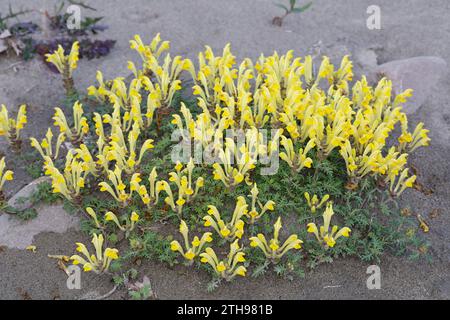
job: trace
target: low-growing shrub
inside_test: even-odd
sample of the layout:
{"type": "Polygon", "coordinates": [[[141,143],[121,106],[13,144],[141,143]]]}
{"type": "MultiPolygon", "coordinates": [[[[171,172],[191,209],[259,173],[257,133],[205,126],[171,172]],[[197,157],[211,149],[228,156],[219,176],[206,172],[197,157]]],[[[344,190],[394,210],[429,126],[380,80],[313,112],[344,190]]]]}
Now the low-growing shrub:
{"type": "MultiPolygon", "coordinates": [[[[387,248],[399,253],[409,252],[414,256],[426,252],[426,243],[417,236],[415,222],[402,215],[396,200],[406,189],[414,187],[416,178],[408,169],[408,154],[430,142],[422,123],[411,130],[403,106],[412,90],[393,95],[391,81],[383,77],[373,88],[364,77],[353,83],[352,63],[346,55],[338,68],[325,56],[316,70],[312,57],[295,57],[292,50],[283,55],[260,56],[256,61],[246,58],[238,65],[229,45],[225,46],[221,55],[216,55],[210,47],[199,53],[197,66],[190,60],[168,54],[169,44],[157,35],[148,46],[136,35],[130,45],[142,59],[142,66],[127,63],[133,75],[129,83],[122,77],[105,81],[101,72],[97,72],[97,85],[88,88],[88,97],[83,97],[83,104],[96,111],[85,114],[80,102],[74,102],[73,111],[56,108],[54,119],[59,130],[56,149],[52,149],[52,129],[43,140],[32,139],[32,144],[42,157],[45,174],[52,178],[52,189],[89,217],[86,228],[126,247],[120,260],[139,257],[174,263],[177,256],[189,266],[210,270],[213,276],[212,289],[223,279],[229,281],[248,274],[261,275],[272,265],[276,274],[289,277],[303,274],[303,269],[344,256],[353,255],[365,260],[377,260],[387,248]],[[188,97],[182,75],[192,77],[194,99],[188,97]],[[74,147],[64,155],[58,149],[64,140],[70,141],[74,147]],[[394,139],[396,129],[400,135],[394,139]]],[[[75,47],[67,57],[61,49],[49,58],[63,74],[66,91],[74,89],[70,74],[76,67],[77,51],[75,47]]],[[[97,260],[87,261],[75,256],[73,260],[85,265],[85,270],[107,271],[111,259],[119,259],[117,251],[105,251],[101,265],[99,248],[97,260]]]]}

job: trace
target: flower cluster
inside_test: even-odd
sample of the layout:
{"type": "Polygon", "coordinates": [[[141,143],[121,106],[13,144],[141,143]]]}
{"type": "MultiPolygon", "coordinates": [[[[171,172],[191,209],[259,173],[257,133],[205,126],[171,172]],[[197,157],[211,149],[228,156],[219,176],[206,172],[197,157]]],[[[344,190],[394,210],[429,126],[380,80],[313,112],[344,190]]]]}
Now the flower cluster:
{"type": "Polygon", "coordinates": [[[179,252],[190,264],[193,263],[195,257],[199,256],[203,249],[205,245],[213,240],[211,232],[205,232],[201,237],[195,236],[192,241],[189,241],[189,230],[187,224],[182,220],[180,224],[179,231],[183,238],[184,243],[184,247],[176,240],[171,241],[171,250],[179,252]]]}
{"type": "Polygon", "coordinates": [[[328,194],[327,194],[322,197],[322,199],[319,199],[317,195],[314,194],[311,198],[310,194],[307,192],[306,193],[305,191],[304,196],[310,209],[313,214],[325,204],[326,204],[330,197],[328,194]]]}
{"type": "Polygon", "coordinates": [[[7,170],[5,171],[6,164],[5,163],[5,157],[4,157],[0,159],[0,204],[4,199],[3,191],[3,187],[6,181],[10,181],[13,180],[13,171],[9,170],[7,170]]]}
{"type": "Polygon", "coordinates": [[[83,270],[86,272],[92,271],[96,273],[103,273],[108,272],[111,262],[119,258],[117,249],[106,247],[108,248],[103,249],[104,242],[104,238],[102,234],[99,235],[95,234],[93,236],[92,243],[95,249],[95,254],[90,254],[86,247],[83,243],[76,243],[77,247],[76,250],[85,256],[76,255],[72,255],[70,259],[75,266],[79,264],[83,265],[83,270]]]}
{"type": "Polygon", "coordinates": [[[194,187],[193,176],[193,171],[195,167],[192,157],[185,167],[179,162],[174,167],[175,171],[169,173],[169,181],[175,183],[177,191],[177,195],[176,198],[169,183],[164,180],[158,181],[156,184],[156,192],[164,191],[167,196],[164,200],[165,203],[170,206],[172,210],[176,212],[181,219],[182,215],[182,211],[184,204],[188,203],[197,196],[199,191],[204,185],[204,180],[202,177],[198,177],[194,187]]]}
{"type": "MultiPolygon", "coordinates": [[[[312,56],[295,57],[293,51],[280,55],[261,56],[254,61],[245,58],[239,65],[228,44],[218,56],[208,45],[198,56],[196,63],[178,56],[173,57],[168,53],[169,43],[161,40],[159,34],[147,45],[136,35],[130,44],[143,60],[140,68],[130,61],[127,66],[132,73],[131,80],[120,77],[106,81],[101,72],[97,72],[97,85],[88,88],[88,95],[108,108],[104,113],[95,112],[89,120],[78,100],[73,106],[73,115],[67,116],[58,107],[53,118],[60,132],[54,144],[51,128],[40,142],[32,137],[31,143],[44,159],[45,174],[51,176],[53,190],[71,201],[78,202],[86,185],[96,188],[119,204],[121,208],[108,208],[101,225],[92,209],[86,209],[98,228],[104,230],[107,222],[113,223],[128,235],[140,220],[139,210],[171,210],[179,216],[182,241],[172,240],[171,250],[179,253],[190,265],[197,259],[210,265],[217,276],[227,280],[246,275],[245,245],[249,244],[262,252],[268,260],[276,263],[288,253],[301,249],[302,242],[295,233],[290,235],[280,241],[281,217],[276,220],[272,237],[254,231],[257,224],[273,218],[267,212],[276,209],[273,201],[260,202],[257,183],[261,159],[282,159],[281,165],[292,169],[291,175],[310,175],[311,169],[320,170],[322,162],[338,158],[342,175],[347,177],[347,189],[357,189],[364,178],[377,179],[395,197],[414,185],[416,176],[409,174],[408,157],[411,152],[429,144],[428,131],[421,122],[411,131],[403,106],[412,92],[408,90],[393,96],[391,81],[383,78],[372,88],[364,77],[350,86],[353,79],[352,63],[346,55],[337,68],[325,56],[318,67],[314,69],[312,56]],[[173,161],[175,166],[165,172],[155,166],[147,172],[150,155],[154,152],[163,127],[180,130],[182,141],[206,149],[213,160],[196,169],[198,161],[191,158],[185,163],[173,161]],[[187,222],[195,218],[189,210],[202,196],[204,184],[217,179],[216,190],[230,193],[246,188],[250,189],[248,204],[245,196],[237,195],[234,211],[202,203],[208,207],[200,234],[190,238],[187,222]],[[197,100],[195,106],[177,105],[179,91],[186,76],[191,77],[193,82],[192,91],[197,100]],[[218,259],[222,252],[211,247],[216,244],[231,243],[227,259],[218,259]],[[402,132],[394,143],[387,139],[397,128],[402,132]],[[64,156],[61,147],[66,139],[73,144],[64,156]],[[260,131],[273,128],[271,138],[267,140],[260,131]],[[166,116],[170,116],[170,123],[162,123],[166,116]],[[125,215],[119,212],[132,207],[125,215]],[[247,228],[254,232],[247,237],[247,228]],[[237,136],[229,137],[229,130],[237,136]],[[213,232],[219,236],[213,241],[213,232]]],[[[330,226],[334,210],[328,194],[322,198],[305,192],[304,196],[312,214],[326,206],[323,215],[323,225],[307,224],[307,231],[314,234],[319,243],[326,248],[334,247],[338,238],[351,235],[348,227],[330,226]]],[[[111,261],[117,258],[117,251],[108,248],[103,252],[103,236],[94,235],[96,255],[92,255],[79,243],[78,248],[86,257],[73,256],[73,262],[84,264],[85,270],[106,271],[111,261]]],[[[48,57],[69,82],[78,59],[77,48],[76,43],[67,57],[61,49],[48,57]]],[[[18,133],[26,121],[25,108],[16,121],[10,120],[4,106],[0,120],[0,134],[18,133]]]]}
{"type": "Polygon", "coordinates": [[[227,240],[232,241],[237,238],[241,239],[244,233],[244,226],[245,224],[242,218],[247,215],[248,211],[246,202],[244,197],[241,196],[237,198],[236,205],[232,217],[230,221],[226,222],[222,219],[221,215],[216,207],[212,205],[208,206],[208,215],[203,217],[205,227],[212,227],[219,235],[221,237],[227,240]]]}
{"type": "Polygon", "coordinates": [[[272,211],[276,208],[274,208],[275,203],[271,200],[268,200],[264,205],[259,201],[258,197],[259,191],[255,182],[251,191],[251,206],[250,210],[247,215],[248,215],[250,219],[249,224],[253,224],[259,219],[263,216],[266,211],[272,211]]]}
{"type": "Polygon", "coordinates": [[[349,237],[350,232],[350,228],[346,227],[340,228],[335,224],[330,230],[331,219],[334,214],[333,208],[331,203],[329,203],[326,208],[323,214],[323,225],[318,228],[315,223],[309,223],[307,226],[307,231],[314,234],[319,243],[323,244],[329,247],[334,247],[338,238],[342,236],[345,237],[349,237]]]}
{"type": "MultiPolygon", "coordinates": [[[[174,115],[173,123],[187,132],[189,138],[211,146],[220,161],[213,164],[214,178],[220,180],[227,186],[233,186],[242,182],[255,167],[257,156],[270,154],[273,150],[262,143],[251,130],[268,126],[280,128],[279,138],[284,151],[279,154],[280,158],[297,172],[305,168],[311,168],[314,164],[310,154],[315,152],[317,161],[324,161],[335,149],[346,163],[349,186],[357,187],[360,180],[368,175],[379,178],[393,185],[400,174],[406,168],[408,153],[429,144],[428,132],[420,122],[411,134],[409,130],[406,114],[402,110],[402,106],[411,95],[410,89],[393,97],[391,80],[381,79],[373,89],[364,77],[350,88],[349,82],[353,79],[352,63],[346,55],[337,70],[325,56],[322,61],[317,73],[313,72],[312,57],[295,58],[291,50],[285,55],[260,56],[255,63],[247,59],[237,66],[228,44],[220,56],[216,56],[208,46],[199,56],[199,69],[193,78],[195,83],[193,87],[201,112],[195,118],[187,108],[181,107],[182,116],[174,115]],[[229,139],[222,140],[226,129],[247,129],[252,136],[250,147],[247,142],[238,145],[229,139]],[[387,139],[398,123],[402,132],[397,144],[388,148],[387,139]],[[322,80],[327,80],[329,87],[326,91],[321,84],[322,80]]],[[[400,181],[405,188],[410,185],[400,181]]]]}
{"type": "Polygon", "coordinates": [[[230,244],[230,249],[226,260],[219,260],[214,250],[209,247],[205,249],[205,252],[200,254],[201,262],[209,264],[217,275],[225,280],[230,281],[238,275],[241,276],[245,276],[247,271],[245,267],[241,264],[246,261],[245,258],[245,254],[242,250],[241,245],[240,247],[237,239],[230,244]]]}
{"type": "Polygon", "coordinates": [[[301,245],[303,241],[298,239],[298,236],[294,234],[289,236],[281,246],[279,239],[279,233],[282,226],[281,222],[281,218],[279,217],[274,225],[274,235],[272,239],[268,242],[263,234],[259,234],[255,237],[251,237],[249,240],[251,241],[250,245],[253,247],[257,247],[262,250],[265,255],[268,259],[272,259],[276,261],[282,258],[282,256],[290,250],[295,249],[301,249],[301,245]]]}
{"type": "Polygon", "coordinates": [[[16,119],[10,117],[6,106],[2,104],[0,112],[0,136],[5,136],[8,141],[13,148],[18,149],[21,147],[20,133],[24,126],[27,122],[26,109],[26,105],[21,105],[19,108],[16,119]]]}
{"type": "Polygon", "coordinates": [[[70,97],[74,95],[76,91],[74,86],[74,82],[72,76],[73,72],[77,67],[77,63],[79,59],[79,44],[77,41],[72,44],[72,47],[70,52],[67,56],[64,49],[60,44],[57,50],[51,54],[46,54],[46,61],[52,63],[56,68],[63,78],[63,84],[66,91],[66,96],[70,97]]]}
{"type": "Polygon", "coordinates": [[[87,122],[87,118],[83,116],[84,111],[81,104],[77,101],[73,104],[73,127],[69,126],[67,119],[64,113],[61,108],[55,108],[55,113],[53,117],[54,123],[55,126],[59,127],[60,133],[65,135],[73,144],[78,144],[82,141],[84,136],[89,132],[89,126],[87,122]]]}

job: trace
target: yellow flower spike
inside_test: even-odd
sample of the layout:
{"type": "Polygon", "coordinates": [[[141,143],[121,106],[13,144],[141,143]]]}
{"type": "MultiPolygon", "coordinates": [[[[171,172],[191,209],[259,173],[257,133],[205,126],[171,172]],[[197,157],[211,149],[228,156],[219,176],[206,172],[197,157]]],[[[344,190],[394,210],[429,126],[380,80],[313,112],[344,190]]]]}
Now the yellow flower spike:
{"type": "Polygon", "coordinates": [[[75,41],[72,45],[72,47],[68,57],[68,64],[71,71],[71,72],[77,68],[77,62],[79,59],[79,45],[78,41],[75,41]]]}
{"type": "Polygon", "coordinates": [[[245,276],[246,272],[246,268],[240,264],[245,262],[244,253],[242,252],[243,248],[239,246],[237,239],[234,242],[230,244],[230,250],[227,256],[227,260],[219,260],[216,254],[212,248],[206,248],[204,252],[200,254],[201,262],[207,263],[212,267],[218,277],[219,276],[227,281],[231,281],[236,275],[245,276]]]}
{"type": "Polygon", "coordinates": [[[26,109],[26,105],[21,105],[19,108],[16,119],[10,118],[6,106],[2,104],[0,112],[0,136],[4,135],[12,147],[18,149],[20,146],[20,133],[24,126],[27,122],[26,109]]]}
{"type": "Polygon", "coordinates": [[[81,243],[76,243],[77,246],[76,251],[80,252],[81,253],[86,256],[86,257],[90,259],[90,255],[85,245],[81,243]]]}
{"type": "Polygon", "coordinates": [[[175,182],[179,183],[179,179],[180,181],[178,174],[174,172],[170,172],[169,175],[169,181],[174,182],[175,182]]]}
{"type": "Polygon", "coordinates": [[[274,239],[278,241],[279,233],[279,232],[282,227],[281,221],[281,217],[279,217],[274,225],[274,239]]]}
{"type": "Polygon", "coordinates": [[[408,175],[409,169],[404,169],[398,177],[398,179],[397,180],[397,175],[392,175],[392,176],[390,180],[390,188],[389,188],[391,195],[395,197],[399,197],[406,189],[407,188],[412,188],[417,177],[415,175],[408,177],[408,175]]]}
{"type": "Polygon", "coordinates": [[[183,166],[180,162],[177,162],[174,168],[177,172],[178,173],[182,170],[183,166]]]}
{"type": "Polygon", "coordinates": [[[87,207],[85,211],[86,211],[86,212],[94,221],[97,228],[101,228],[101,227],[98,220],[97,216],[95,212],[91,207],[87,207]]]}
{"type": "Polygon", "coordinates": [[[335,238],[336,239],[340,237],[341,236],[343,236],[347,238],[350,236],[351,229],[347,227],[344,227],[342,228],[336,233],[335,238]]]}
{"type": "Polygon", "coordinates": [[[2,157],[0,160],[0,198],[2,195],[2,190],[4,185],[6,181],[10,181],[13,180],[13,171],[9,170],[7,170],[5,171],[6,164],[5,163],[5,157],[2,157]]]}
{"type": "Polygon", "coordinates": [[[58,70],[62,74],[68,73],[70,77],[77,66],[77,62],[79,58],[79,46],[78,42],[74,42],[72,46],[70,54],[66,56],[64,50],[60,44],[57,50],[51,54],[46,54],[47,61],[53,64],[58,70]]]}
{"type": "MultiPolygon", "coordinates": [[[[175,240],[171,242],[171,250],[174,251],[180,251],[182,248],[178,241],[175,240]]],[[[181,252],[183,256],[185,254],[181,252]]]]}
{"type": "Polygon", "coordinates": [[[269,202],[268,200],[264,206],[263,205],[262,214],[267,210],[272,211],[276,210],[275,209],[275,202],[271,200],[269,200],[269,202]]]}
{"type": "Polygon", "coordinates": [[[118,250],[116,249],[106,248],[104,253],[105,257],[110,259],[113,260],[117,260],[119,258],[118,254],[118,250]]]}
{"type": "Polygon", "coordinates": [[[87,261],[81,257],[77,255],[71,255],[73,256],[69,257],[69,260],[72,260],[72,264],[75,265],[81,264],[83,265],[87,263],[87,261]]]}
{"type": "Polygon", "coordinates": [[[277,251],[279,249],[279,245],[277,241],[275,240],[277,239],[271,239],[270,242],[269,248],[273,251],[277,251]]]}
{"type": "Polygon", "coordinates": [[[328,194],[324,195],[322,198],[323,199],[319,199],[317,195],[314,194],[312,198],[311,197],[308,192],[305,192],[304,195],[305,198],[308,206],[313,214],[325,204],[326,204],[330,197],[328,194]]]}
{"type": "Polygon", "coordinates": [[[415,128],[413,133],[406,132],[400,136],[399,140],[400,144],[399,149],[408,151],[410,153],[415,151],[418,147],[428,146],[431,140],[428,136],[429,130],[423,128],[424,125],[421,121],[415,128]],[[406,139],[404,135],[406,135],[406,139]]]}
{"type": "Polygon", "coordinates": [[[227,224],[222,220],[221,215],[216,207],[212,205],[208,205],[208,215],[203,217],[204,222],[204,226],[211,227],[218,233],[220,237],[230,241],[241,238],[244,231],[244,227],[245,223],[242,219],[247,213],[247,205],[243,197],[238,197],[233,215],[231,220],[227,224]]]}
{"type": "Polygon", "coordinates": [[[186,246],[188,246],[188,234],[189,230],[187,225],[185,221],[183,220],[182,219],[179,228],[180,235],[181,233],[182,235],[186,246]]]}
{"type": "Polygon", "coordinates": [[[63,78],[63,82],[66,93],[68,97],[72,96],[75,92],[72,75],[73,71],[77,68],[77,63],[79,59],[79,44],[76,40],[72,45],[70,53],[66,55],[64,50],[60,44],[57,50],[50,54],[46,54],[46,61],[52,63],[56,68],[63,78]]]}
{"type": "Polygon", "coordinates": [[[89,272],[93,270],[94,270],[94,268],[92,264],[91,263],[87,263],[83,265],[83,271],[85,272],[89,272]]]}
{"type": "Polygon", "coordinates": [[[259,191],[255,182],[254,184],[249,195],[251,198],[251,206],[250,210],[246,215],[250,217],[250,221],[249,222],[250,224],[254,224],[267,210],[272,211],[275,209],[275,202],[271,201],[272,200],[267,201],[265,205],[262,205],[258,198],[259,191]],[[259,208],[258,210],[257,206],[258,204],[259,208]],[[260,212],[257,211],[260,210],[260,212]]]}
{"type": "Polygon", "coordinates": [[[195,196],[204,185],[204,178],[202,177],[198,177],[200,178],[197,178],[194,195],[195,196]]]}
{"type": "Polygon", "coordinates": [[[319,232],[318,234],[318,229],[315,223],[309,223],[307,226],[307,232],[309,233],[313,233],[316,237],[318,240],[319,241],[320,241],[319,232]]]}
{"type": "Polygon", "coordinates": [[[113,221],[117,226],[120,230],[125,231],[126,229],[125,227],[121,225],[117,217],[113,212],[109,211],[105,214],[105,220],[108,221],[113,221]]]}
{"type": "Polygon", "coordinates": [[[4,173],[4,177],[6,181],[10,181],[13,180],[13,171],[9,170],[8,170],[4,173]]]}
{"type": "Polygon", "coordinates": [[[186,223],[183,219],[180,224],[179,231],[183,238],[184,244],[184,249],[179,242],[175,240],[171,242],[171,250],[179,252],[188,262],[190,264],[192,264],[195,257],[197,257],[202,251],[206,244],[212,241],[212,234],[209,232],[204,233],[200,239],[198,236],[194,236],[193,240],[189,242],[189,230],[186,223]]]}
{"type": "Polygon", "coordinates": [[[93,237],[92,241],[91,241],[94,246],[96,254],[95,256],[91,255],[91,260],[96,261],[98,261],[102,259],[102,249],[104,241],[104,238],[102,234],[96,235],[98,234],[94,234],[93,237]]]}
{"type": "Polygon", "coordinates": [[[342,236],[349,237],[350,232],[351,232],[350,228],[346,227],[341,228],[340,230],[338,226],[332,226],[331,232],[329,229],[331,219],[334,214],[333,208],[331,202],[329,202],[324,212],[323,217],[323,225],[318,229],[315,223],[309,223],[307,226],[307,233],[313,233],[320,244],[323,244],[330,248],[334,247],[338,238],[342,236]]]}
{"type": "Polygon", "coordinates": [[[83,258],[78,255],[74,255],[70,257],[70,259],[74,265],[82,264],[85,272],[93,271],[98,274],[101,273],[108,272],[111,261],[119,258],[118,250],[113,248],[107,248],[103,251],[104,239],[102,234],[98,235],[94,233],[92,241],[95,249],[95,254],[90,254],[85,245],[81,243],[76,243],[77,247],[77,251],[82,253],[87,259],[83,258]]]}
{"type": "Polygon", "coordinates": [[[259,234],[255,237],[249,238],[251,247],[257,247],[265,254],[266,258],[271,260],[276,264],[282,257],[285,254],[290,250],[294,249],[299,250],[303,241],[298,239],[297,235],[290,235],[281,246],[279,239],[279,233],[282,227],[281,218],[280,216],[274,225],[274,234],[272,239],[268,242],[263,234],[259,234]]]}
{"type": "Polygon", "coordinates": [[[231,232],[225,225],[220,231],[220,233],[223,238],[227,238],[228,236],[231,232]]]}
{"type": "Polygon", "coordinates": [[[134,174],[131,179],[132,181],[129,188],[131,190],[128,192],[126,191],[127,187],[122,181],[122,170],[117,165],[114,170],[107,170],[107,176],[110,183],[104,181],[99,183],[100,191],[107,192],[113,196],[115,200],[119,202],[122,206],[126,206],[127,202],[131,199],[133,191],[137,191],[136,183],[140,182],[139,174],[134,174]]]}
{"type": "MultiPolygon", "coordinates": [[[[330,203],[326,208],[323,215],[323,219],[324,225],[323,223],[324,231],[324,232],[328,233],[329,227],[331,220],[331,219],[334,214],[334,212],[330,203]]],[[[321,235],[323,237],[325,233],[321,235]]]]}
{"type": "Polygon", "coordinates": [[[244,175],[236,170],[233,171],[233,175],[234,183],[237,184],[238,184],[242,182],[244,178],[244,175]]]}
{"type": "Polygon", "coordinates": [[[198,247],[200,244],[201,243],[199,238],[196,236],[195,236],[192,241],[192,243],[191,241],[192,247],[198,247]]]}
{"type": "Polygon", "coordinates": [[[55,113],[52,119],[55,121],[54,124],[55,126],[59,127],[60,133],[64,133],[72,142],[76,143],[80,142],[83,138],[89,131],[89,127],[87,123],[87,119],[83,115],[83,111],[82,104],[76,101],[73,106],[73,118],[74,124],[73,129],[69,126],[64,113],[60,108],[55,108],[55,113]]]}
{"type": "Polygon", "coordinates": [[[302,170],[305,167],[310,168],[312,164],[312,159],[306,156],[310,150],[316,146],[315,142],[311,138],[303,150],[303,148],[299,149],[298,153],[295,152],[293,143],[292,139],[288,138],[281,134],[281,145],[284,147],[285,151],[280,153],[280,158],[284,161],[294,170],[298,172],[302,170]]]}
{"type": "Polygon", "coordinates": [[[245,277],[246,275],[247,270],[246,269],[244,266],[240,266],[234,271],[233,275],[237,275],[245,277]]]}
{"type": "Polygon", "coordinates": [[[76,153],[68,152],[66,156],[65,167],[62,174],[59,169],[54,166],[54,164],[50,158],[46,157],[44,166],[45,174],[50,176],[52,179],[53,192],[60,193],[70,201],[79,201],[80,194],[81,190],[84,186],[84,182],[89,172],[87,170],[88,166],[83,162],[77,160],[76,153]]]}

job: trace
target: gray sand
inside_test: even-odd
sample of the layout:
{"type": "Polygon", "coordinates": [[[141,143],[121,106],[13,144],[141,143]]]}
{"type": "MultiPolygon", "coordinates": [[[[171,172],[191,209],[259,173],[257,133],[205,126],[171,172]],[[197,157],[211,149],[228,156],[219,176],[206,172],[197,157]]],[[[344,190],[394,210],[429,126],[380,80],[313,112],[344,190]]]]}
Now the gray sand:
{"type": "MultiPolygon", "coordinates": [[[[282,13],[270,0],[191,0],[136,0],[127,3],[117,0],[90,1],[98,9],[109,29],[99,37],[117,39],[116,46],[107,58],[92,61],[82,60],[75,76],[78,89],[85,88],[94,82],[96,69],[102,70],[106,78],[128,74],[126,60],[138,61],[135,53],[130,50],[128,42],[135,33],[148,41],[159,31],[164,39],[171,40],[171,53],[194,58],[206,43],[216,50],[220,50],[229,41],[237,58],[256,57],[261,53],[284,52],[293,48],[298,56],[312,53],[320,46],[320,54],[330,55],[335,61],[349,52],[356,58],[361,51],[371,48],[378,54],[378,63],[418,56],[440,56],[450,63],[450,28],[449,15],[450,3],[446,0],[377,1],[382,11],[382,30],[367,30],[366,25],[366,8],[374,2],[370,0],[315,0],[312,8],[303,14],[288,16],[282,28],[271,26],[271,18],[282,13]]],[[[352,259],[343,259],[330,265],[322,265],[301,280],[287,281],[271,276],[255,279],[250,278],[222,286],[210,295],[204,290],[208,275],[181,267],[170,269],[163,265],[150,262],[143,265],[140,270],[149,276],[159,298],[285,299],[362,299],[446,299],[450,298],[450,248],[449,244],[450,224],[449,212],[450,168],[449,162],[450,130],[450,74],[448,71],[424,104],[411,118],[412,125],[422,120],[431,131],[432,147],[417,151],[410,160],[420,171],[419,181],[436,192],[428,197],[413,191],[406,191],[403,202],[428,219],[431,231],[426,235],[432,246],[432,262],[411,262],[405,257],[384,256],[380,264],[382,275],[382,289],[368,291],[366,284],[368,264],[352,259]],[[441,215],[433,219],[427,217],[434,208],[442,209],[441,215]]],[[[0,299],[77,299],[89,293],[104,294],[113,287],[108,278],[83,275],[82,290],[67,290],[65,282],[67,277],[46,254],[72,253],[75,241],[88,240],[75,230],[64,234],[44,233],[35,236],[34,243],[38,248],[36,253],[15,249],[0,249],[0,299]]],[[[58,76],[50,73],[39,60],[16,64],[17,59],[1,57],[0,62],[0,102],[9,106],[24,103],[30,104],[29,121],[41,125],[26,127],[25,136],[43,136],[51,122],[52,110],[61,99],[62,89],[58,76]]],[[[19,169],[16,179],[20,181],[10,189],[11,195],[30,181],[19,169]]],[[[357,76],[366,71],[356,62],[355,71],[357,76]]],[[[29,5],[30,1],[14,1],[14,5],[29,5]]],[[[0,2],[0,10],[7,8],[7,0],[0,2]]],[[[126,292],[117,292],[112,298],[124,297],[126,292]]],[[[36,1],[32,4],[37,7],[47,1],[36,1]]]]}

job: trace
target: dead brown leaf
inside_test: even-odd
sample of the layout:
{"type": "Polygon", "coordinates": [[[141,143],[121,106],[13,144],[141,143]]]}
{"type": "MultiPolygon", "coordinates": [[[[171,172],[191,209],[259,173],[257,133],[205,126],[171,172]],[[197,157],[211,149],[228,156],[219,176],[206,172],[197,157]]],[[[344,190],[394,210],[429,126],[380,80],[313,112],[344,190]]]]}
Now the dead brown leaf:
{"type": "Polygon", "coordinates": [[[402,209],[401,210],[401,215],[405,217],[407,217],[411,216],[412,212],[411,212],[410,208],[404,208],[402,209]]]}
{"type": "Polygon", "coordinates": [[[62,260],[58,260],[58,265],[59,269],[60,269],[65,272],[67,276],[70,276],[70,272],[67,269],[67,268],[62,260]]]}
{"type": "Polygon", "coordinates": [[[424,185],[417,181],[416,181],[413,186],[414,189],[422,193],[427,196],[428,196],[434,193],[434,192],[435,191],[430,188],[425,187],[424,185]]]}
{"type": "Polygon", "coordinates": [[[29,293],[22,288],[18,288],[16,289],[24,301],[25,300],[32,300],[32,299],[29,293]]]}
{"type": "Polygon", "coordinates": [[[358,188],[358,184],[350,181],[346,183],[345,188],[348,190],[352,191],[357,189],[358,188]]]}
{"type": "Polygon", "coordinates": [[[430,212],[429,217],[432,219],[436,218],[441,215],[442,211],[442,209],[440,208],[435,208],[430,212]]]}

